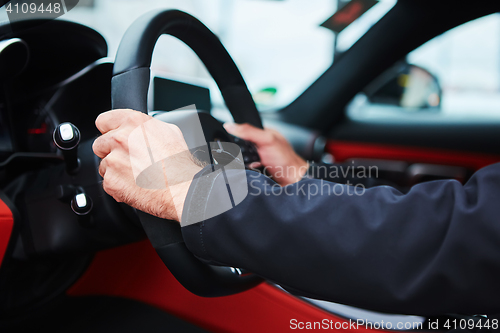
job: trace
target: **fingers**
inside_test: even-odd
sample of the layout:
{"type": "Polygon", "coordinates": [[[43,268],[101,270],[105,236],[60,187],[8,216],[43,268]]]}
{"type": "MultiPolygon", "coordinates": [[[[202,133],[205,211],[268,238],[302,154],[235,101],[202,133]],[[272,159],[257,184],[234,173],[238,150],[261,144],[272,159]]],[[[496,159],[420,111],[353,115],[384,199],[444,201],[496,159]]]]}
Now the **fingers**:
{"type": "Polygon", "coordinates": [[[105,159],[104,159],[100,161],[99,166],[99,173],[102,178],[104,178],[107,168],[107,162],[109,162],[105,159]]]}
{"type": "Polygon", "coordinates": [[[102,159],[106,157],[112,150],[120,146],[127,150],[128,142],[128,137],[123,131],[117,130],[113,130],[97,138],[94,142],[92,148],[95,155],[102,159]]]}
{"type": "Polygon", "coordinates": [[[111,153],[103,159],[101,161],[99,165],[99,173],[104,180],[108,179],[112,174],[117,175],[124,181],[129,180],[130,176],[130,170],[129,157],[121,151],[117,151],[111,153]]]}
{"type": "Polygon", "coordinates": [[[126,118],[122,116],[125,110],[112,110],[100,114],[97,118],[95,122],[97,128],[103,135],[111,130],[118,128],[123,122],[126,118]]]}
{"type": "Polygon", "coordinates": [[[99,173],[101,176],[101,177],[105,178],[106,172],[110,166],[116,166],[117,162],[118,164],[117,154],[110,154],[101,160],[101,161],[99,165],[99,173]]]}
{"type": "Polygon", "coordinates": [[[105,112],[99,115],[96,120],[96,126],[103,135],[94,141],[93,148],[94,152],[98,157],[103,158],[111,152],[115,148],[120,145],[128,150],[128,137],[127,133],[130,128],[137,128],[143,123],[153,119],[152,117],[137,111],[126,109],[118,109],[105,112]]]}
{"type": "Polygon", "coordinates": [[[102,136],[99,136],[94,142],[92,146],[93,151],[95,155],[102,159],[106,157],[111,151],[111,145],[107,144],[106,142],[106,138],[102,136]]]}
{"type": "Polygon", "coordinates": [[[246,123],[245,124],[225,123],[224,126],[227,131],[228,132],[233,135],[252,142],[256,144],[257,146],[261,146],[269,143],[272,139],[272,133],[266,130],[260,129],[246,123]]]}
{"type": "Polygon", "coordinates": [[[129,121],[131,117],[140,118],[146,116],[138,111],[127,109],[116,109],[118,110],[113,110],[102,113],[98,116],[95,122],[96,126],[101,133],[104,134],[121,126],[124,122],[129,121]]]}

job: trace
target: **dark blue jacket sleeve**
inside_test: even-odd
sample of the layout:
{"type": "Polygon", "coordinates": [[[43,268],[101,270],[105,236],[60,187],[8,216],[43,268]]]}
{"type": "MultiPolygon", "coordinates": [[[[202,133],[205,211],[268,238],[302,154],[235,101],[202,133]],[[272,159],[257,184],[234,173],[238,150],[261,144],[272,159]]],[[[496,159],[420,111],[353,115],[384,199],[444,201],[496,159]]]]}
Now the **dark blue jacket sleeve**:
{"type": "MultiPolygon", "coordinates": [[[[415,185],[406,195],[388,186],[373,187],[366,190],[316,179],[309,179],[281,188],[263,175],[247,170],[248,194],[240,204],[222,214],[182,228],[183,236],[188,247],[198,258],[212,263],[245,268],[278,284],[293,293],[379,311],[425,315],[448,313],[500,313],[500,163],[480,170],[464,185],[452,180],[436,181],[415,185]]],[[[195,195],[192,184],[189,196],[195,195]]],[[[189,199],[184,208],[189,211],[189,199]]],[[[211,193],[205,193],[208,201],[211,193]]],[[[217,204],[216,199],[209,204],[217,204]]]]}

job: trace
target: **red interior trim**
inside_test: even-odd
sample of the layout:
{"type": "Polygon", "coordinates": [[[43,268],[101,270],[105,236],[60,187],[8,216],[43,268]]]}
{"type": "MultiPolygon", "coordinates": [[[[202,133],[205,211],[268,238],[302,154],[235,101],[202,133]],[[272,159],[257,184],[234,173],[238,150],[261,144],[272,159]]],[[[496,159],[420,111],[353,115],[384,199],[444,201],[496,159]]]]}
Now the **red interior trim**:
{"type": "MultiPolygon", "coordinates": [[[[215,298],[204,298],[193,295],[179,284],[164,265],[148,241],[145,241],[99,252],[86,272],[66,293],[71,296],[100,295],[123,297],[143,302],[164,310],[210,331],[215,332],[290,332],[290,320],[294,319],[304,322],[320,322],[325,319],[340,324],[346,321],[290,295],[279,289],[267,284],[262,284],[246,292],[231,296],[215,298]]],[[[361,333],[376,331],[362,327],[354,331],[361,333]]]]}
{"type": "Polygon", "coordinates": [[[0,266],[2,262],[11,236],[14,222],[12,213],[8,206],[4,202],[0,200],[0,266]]]}
{"type": "MultiPolygon", "coordinates": [[[[263,284],[246,292],[232,296],[217,298],[201,298],[190,293],[178,283],[161,261],[147,240],[113,249],[99,252],[84,275],[66,293],[71,296],[104,295],[129,298],[157,307],[213,332],[279,332],[290,331],[290,320],[295,319],[300,322],[321,322],[325,319],[329,322],[342,324],[346,321],[267,284],[263,284]]],[[[461,166],[476,170],[500,161],[500,156],[474,153],[465,153],[441,150],[339,141],[328,141],[327,151],[334,155],[337,161],[341,162],[349,158],[367,158],[382,159],[461,166]]],[[[361,328],[356,330],[348,329],[342,331],[370,332],[381,331],[361,328]]]]}
{"type": "Polygon", "coordinates": [[[365,143],[330,140],[326,146],[326,151],[335,157],[335,161],[340,162],[350,158],[367,158],[393,160],[397,160],[411,162],[441,164],[445,165],[460,166],[472,169],[477,170],[488,165],[500,162],[500,155],[486,154],[467,152],[460,152],[437,149],[412,147],[407,147],[392,145],[365,143]]]}

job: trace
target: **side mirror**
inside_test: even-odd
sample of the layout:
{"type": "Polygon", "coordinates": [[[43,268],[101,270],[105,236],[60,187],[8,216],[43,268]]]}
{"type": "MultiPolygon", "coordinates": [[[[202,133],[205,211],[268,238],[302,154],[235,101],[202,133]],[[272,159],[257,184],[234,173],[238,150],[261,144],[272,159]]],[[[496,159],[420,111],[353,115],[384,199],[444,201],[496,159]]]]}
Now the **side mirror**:
{"type": "Polygon", "coordinates": [[[369,101],[373,104],[382,104],[402,107],[410,111],[418,111],[422,109],[439,109],[441,104],[442,90],[437,78],[427,70],[421,67],[404,62],[398,64],[387,71],[365,89],[365,93],[369,101]]]}

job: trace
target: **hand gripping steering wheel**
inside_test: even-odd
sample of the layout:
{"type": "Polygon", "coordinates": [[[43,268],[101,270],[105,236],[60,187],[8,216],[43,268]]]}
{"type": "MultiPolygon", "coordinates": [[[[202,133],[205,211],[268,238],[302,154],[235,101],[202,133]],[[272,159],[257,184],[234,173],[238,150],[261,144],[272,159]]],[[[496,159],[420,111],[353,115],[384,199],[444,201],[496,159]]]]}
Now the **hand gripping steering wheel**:
{"type": "MultiPolygon", "coordinates": [[[[176,10],[155,10],[142,16],[133,23],[126,32],[119,45],[113,70],[112,87],[112,109],[127,108],[147,113],[147,97],[150,81],[150,69],[153,51],[158,38],[163,34],[172,35],[185,43],[196,53],[218,85],[226,104],[236,123],[249,123],[262,129],[261,118],[241,74],[229,54],[216,36],[198,20],[190,15],[176,10]]],[[[241,274],[239,269],[209,265],[196,258],[187,248],[183,240],[179,224],[173,221],[169,221],[138,211],[141,222],[148,237],[159,256],[175,277],[187,289],[198,296],[211,297],[228,295],[244,291],[262,282],[261,278],[252,274],[241,274]]],[[[205,132],[204,122],[208,126],[219,126],[218,131],[224,131],[223,127],[211,116],[205,114],[199,119],[205,132]]],[[[190,133],[183,133],[185,137],[190,133]]]]}

